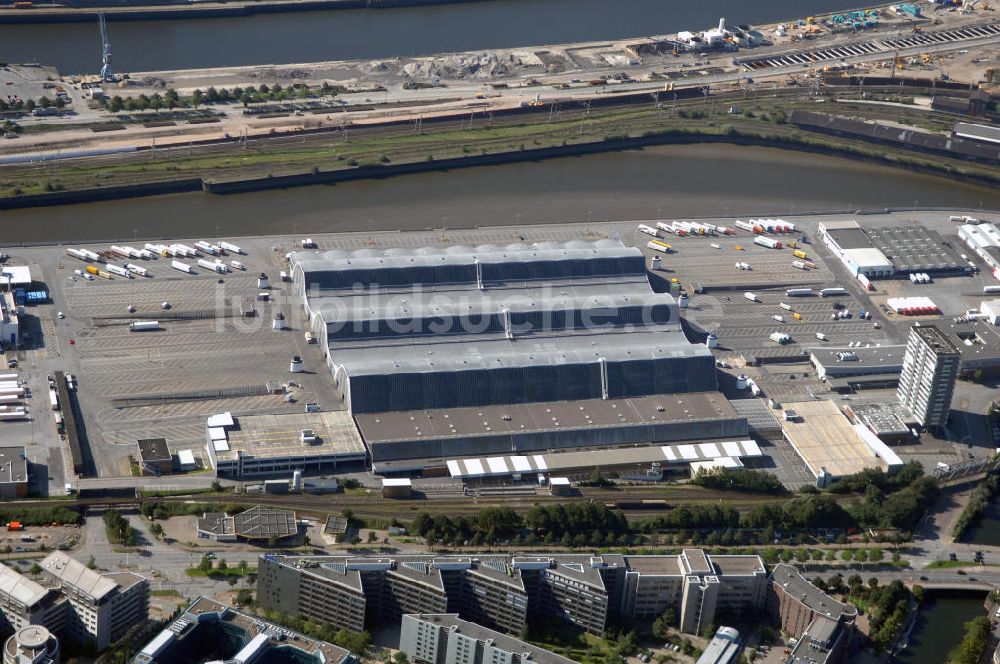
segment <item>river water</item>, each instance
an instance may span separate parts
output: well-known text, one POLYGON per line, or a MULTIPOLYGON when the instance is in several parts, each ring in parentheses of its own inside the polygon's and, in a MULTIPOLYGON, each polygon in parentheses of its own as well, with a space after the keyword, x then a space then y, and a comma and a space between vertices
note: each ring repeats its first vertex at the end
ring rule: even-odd
POLYGON ((656 147, 640 150, 409 175, 390 178, 224 196, 199 193, 0 212, 5 242, 131 239, 134 231, 139 238, 194 237, 215 229, 224 236, 292 233, 411 229, 572 221, 580 222, 636 218, 784 214, 821 210, 920 206, 1000 209, 1000 191, 954 183, 942 179, 840 159, 776 149, 712 144, 656 147))
MULTIPOLYGON (((764 23, 856 7, 861 0, 698 0, 490 0, 464 4, 406 8, 283 13, 231 18, 112 22, 109 28, 115 67, 125 72, 263 64, 299 63, 332 60, 378 58, 607 39, 705 29, 714 26, 722 16, 732 23, 764 23)), ((101 50, 96 19, 93 23, 0 26, 0 60, 15 62, 35 61, 58 67, 62 73, 95 73, 100 69, 101 50)))
POLYGON ((900 664, 941 664, 946 661, 948 652, 961 641, 964 623, 984 614, 983 602, 986 595, 964 596, 939 595, 929 594, 930 599, 921 606, 917 621, 910 636, 908 648, 894 660, 900 664))

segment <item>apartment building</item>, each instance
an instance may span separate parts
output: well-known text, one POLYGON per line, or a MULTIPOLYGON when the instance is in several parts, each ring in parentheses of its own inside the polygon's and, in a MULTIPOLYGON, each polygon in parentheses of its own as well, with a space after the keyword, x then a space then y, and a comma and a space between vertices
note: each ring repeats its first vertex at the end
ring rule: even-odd
POLYGON ((149 589, 148 579, 133 573, 99 574, 60 550, 49 555, 41 564, 43 574, 48 582, 57 587, 68 603, 65 625, 63 629, 68 637, 78 641, 92 643, 99 651, 122 636, 132 626, 148 617, 149 589))
POLYGON ((5 565, 0 564, 0 616, 2 620, 1 627, 8 631, 16 632, 29 625, 43 625, 54 632, 59 632, 65 624, 65 598, 56 590, 46 587, 5 565))
POLYGON ((845 660, 853 647, 856 634, 854 624, 858 614, 857 608, 850 604, 841 603, 810 583, 792 565, 780 564, 773 569, 767 603, 769 611, 778 621, 782 630, 799 639, 788 661, 816 664, 836 664, 845 660))
POLYGON ((954 388, 961 362, 960 352, 948 337, 937 326, 930 325, 911 328, 908 339, 897 393, 900 403, 907 408, 919 424, 926 429, 934 429, 947 424, 954 388))
POLYGON ((592 634, 603 635, 611 618, 654 618, 670 606, 678 613, 681 630, 695 633, 713 622, 717 611, 756 611, 764 606, 768 576, 758 556, 709 556, 699 549, 688 549, 676 556, 644 556, 557 554, 551 555, 402 556, 375 558, 355 558, 340 556, 306 557, 267 555, 261 557, 257 589, 258 601, 263 608, 301 616, 358 631, 397 621, 406 613, 454 614, 488 628, 510 633, 520 632, 530 619, 558 617, 592 634))
POLYGON ((572 664, 572 660, 506 635, 460 618, 455 614, 407 614, 402 617, 400 640, 400 650, 408 655, 411 661, 432 664, 572 664))

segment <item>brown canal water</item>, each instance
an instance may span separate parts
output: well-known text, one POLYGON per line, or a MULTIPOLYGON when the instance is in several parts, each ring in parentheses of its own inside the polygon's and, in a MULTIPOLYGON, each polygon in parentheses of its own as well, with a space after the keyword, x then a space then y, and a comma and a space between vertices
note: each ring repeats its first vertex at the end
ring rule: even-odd
POLYGON ((224 196, 197 193, 0 212, 4 243, 148 238, 193 237, 215 230, 224 237, 309 232, 391 230, 613 220, 633 218, 783 214, 839 209, 882 209, 886 207, 1000 208, 1000 191, 853 161, 777 149, 713 144, 657 147, 640 150, 417 174, 380 179, 224 196))

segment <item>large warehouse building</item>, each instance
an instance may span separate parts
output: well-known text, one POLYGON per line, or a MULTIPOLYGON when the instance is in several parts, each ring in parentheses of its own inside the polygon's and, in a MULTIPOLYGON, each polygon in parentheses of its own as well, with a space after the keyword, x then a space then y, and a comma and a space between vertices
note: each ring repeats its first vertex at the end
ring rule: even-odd
MULTIPOLYGON (((710 393, 704 397, 691 396, 695 404, 718 396, 713 357, 706 347, 689 343, 682 331, 674 297, 651 290, 642 252, 613 239, 594 242, 544 243, 346 251, 304 251, 291 254, 292 277, 313 331, 323 347, 338 390, 368 443, 373 459, 461 454, 461 440, 493 440, 499 448, 472 452, 535 450, 558 446, 633 443, 654 433, 656 403, 651 417, 631 417, 637 398, 688 393, 710 393), (553 413, 568 402, 596 412, 595 399, 620 412, 602 429, 599 438, 577 439, 553 413), (426 421, 425 411, 433 411, 436 423, 426 421), (645 434, 622 433, 637 427, 645 434), (382 453, 372 449, 373 437, 382 453)), ((739 420, 708 435, 745 436, 745 422, 728 411, 717 415, 706 405, 708 419, 739 420)), ((687 412, 661 419, 689 427, 687 412)))

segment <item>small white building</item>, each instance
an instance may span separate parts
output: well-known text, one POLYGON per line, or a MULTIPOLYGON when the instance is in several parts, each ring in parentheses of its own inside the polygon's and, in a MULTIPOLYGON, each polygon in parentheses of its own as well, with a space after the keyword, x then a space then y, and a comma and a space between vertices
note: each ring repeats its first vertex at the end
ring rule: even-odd
POLYGON ((182 471, 194 470, 196 466, 195 458, 192 450, 188 449, 178 451, 178 459, 180 467, 182 471))
POLYGON ((17 346, 19 342, 19 318, 13 295, 10 291, 2 293, 0 300, 0 346, 7 348, 13 348, 17 346))
POLYGON ((985 320, 995 326, 1000 326, 1000 299, 993 299, 995 300, 983 301, 980 305, 980 312, 986 316, 985 320))

